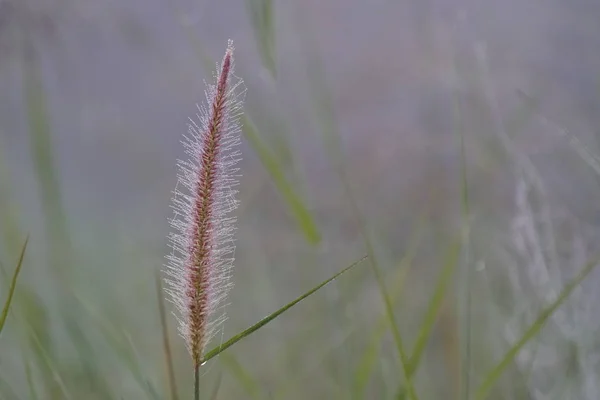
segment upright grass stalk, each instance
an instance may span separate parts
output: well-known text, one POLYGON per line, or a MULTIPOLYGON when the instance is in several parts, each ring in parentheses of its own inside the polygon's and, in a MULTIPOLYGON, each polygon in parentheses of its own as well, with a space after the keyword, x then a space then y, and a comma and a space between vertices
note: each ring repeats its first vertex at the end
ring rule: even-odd
POLYGON ((163 350, 165 357, 166 368, 170 395, 170 400, 178 400, 174 367, 172 353, 170 343, 163 299, 161 295, 163 291, 162 283, 157 273, 156 282, 158 297, 158 306, 163 342, 163 350))
POLYGON ((194 398, 199 399, 199 371, 202 364, 202 357, 207 344, 216 334, 225 318, 220 308, 231 286, 229 278, 234 259, 235 246, 234 235, 236 218, 228 215, 239 206, 236 199, 237 173, 239 169, 234 166, 240 161, 240 151, 234 148, 240 144, 240 130, 241 102, 239 90, 242 81, 234 76, 233 43, 229 41, 227 50, 215 78, 216 84, 208 86, 206 93, 207 104, 199 108, 198 121, 190 120, 189 131, 182 142, 190 159, 186 161, 179 161, 178 183, 173 200, 174 218, 170 221, 174 232, 168 237, 173 251, 167 258, 167 292, 178 310, 179 331, 184 338, 194 366, 194 398))
POLYGON ((36 49, 32 38, 24 31, 21 38, 23 55, 22 76, 23 98, 27 121, 31 155, 39 187, 41 204, 43 208, 45 229, 50 253, 50 265, 58 276, 57 282, 64 288, 68 288, 70 276, 67 269, 71 267, 71 241, 61 188, 59 172, 56 166, 53 150, 51 115, 49 108, 48 95, 45 89, 42 74, 41 58, 36 49))
POLYGON ((472 352, 471 344, 472 342, 472 299, 473 275, 470 264, 470 210, 466 152, 465 133, 461 126, 462 120, 462 111, 460 107, 460 99, 456 99, 454 104, 456 117, 459 124, 457 131, 459 141, 460 149, 461 189, 461 234, 463 245, 463 253, 464 263, 460 281, 460 292, 462 296, 460 303, 463 309, 462 327, 463 344, 461 366, 461 372, 460 387, 462 388, 461 399, 470 400, 471 380, 472 352))

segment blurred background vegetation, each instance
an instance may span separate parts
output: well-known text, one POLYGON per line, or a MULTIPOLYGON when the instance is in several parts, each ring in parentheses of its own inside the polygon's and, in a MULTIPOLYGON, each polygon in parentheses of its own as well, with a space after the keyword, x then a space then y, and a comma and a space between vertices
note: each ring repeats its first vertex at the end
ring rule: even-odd
MULTIPOLYGON (((225 338, 245 328, 367 253, 375 259, 390 293, 398 327, 408 347, 414 343, 455 240, 464 238, 460 267, 442 304, 414 382, 422 399, 456 399, 466 377, 464 359, 471 358, 470 383, 474 388, 574 275, 600 251, 600 164, 597 158, 600 127, 600 2, 581 0, 470 1, 466 0, 345 1, 239 0, 0 0, 0 292, 3 298, 27 233, 30 241, 10 316, 0 339, 0 399, 163 399, 169 393, 154 278, 166 255, 170 196, 176 182, 176 159, 184 155, 179 141, 203 96, 204 86, 231 37, 236 45, 236 73, 247 83, 237 254, 225 338)), ((403 399, 402 372, 376 280, 367 265, 359 266, 207 364, 202 379, 203 395, 223 399, 403 399)), ((489 399, 599 399, 598 288, 600 275, 593 272, 510 364, 489 399)), ((189 398, 192 368, 172 318, 167 319, 181 398, 189 398)))

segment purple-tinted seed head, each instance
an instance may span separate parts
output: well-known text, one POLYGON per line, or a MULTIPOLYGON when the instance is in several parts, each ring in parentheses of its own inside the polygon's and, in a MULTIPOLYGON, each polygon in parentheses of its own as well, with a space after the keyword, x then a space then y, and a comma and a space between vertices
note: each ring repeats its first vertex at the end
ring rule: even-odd
POLYGON ((206 105, 198 107, 197 120, 190 119, 188 133, 182 142, 189 160, 178 162, 179 171, 178 182, 172 202, 175 216, 170 223, 174 231, 169 237, 172 252, 167 258, 167 292, 177 309, 180 330, 196 367, 200 364, 203 351, 209 341, 218 331, 225 318, 220 309, 231 286, 229 279, 234 260, 235 244, 234 237, 236 217, 230 214, 239 205, 236 199, 239 169, 235 166, 240 160, 240 151, 236 149, 240 142, 240 120, 242 110, 241 87, 242 81, 234 76, 233 43, 229 41, 227 50, 215 78, 215 84, 209 85, 206 94, 206 105))

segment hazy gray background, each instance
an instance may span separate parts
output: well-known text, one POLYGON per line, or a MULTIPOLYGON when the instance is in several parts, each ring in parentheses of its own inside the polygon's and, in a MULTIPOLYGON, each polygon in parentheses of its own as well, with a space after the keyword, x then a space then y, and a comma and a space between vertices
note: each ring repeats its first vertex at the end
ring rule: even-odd
MULTIPOLYGON (((169 200, 176 181, 176 159, 184 154, 179 142, 197 102, 203 100, 206 59, 220 60, 229 38, 235 40, 237 72, 247 83, 246 112, 316 222, 323 238, 317 246, 309 244, 254 150, 244 141, 237 260, 226 337, 281 306, 364 253, 360 229, 324 144, 320 111, 339 134, 346 174, 384 267, 393 275, 420 215, 428 214, 426 234, 409 285, 397 307, 407 323, 401 328, 412 338, 450 237, 460 229, 460 146, 457 130, 465 134, 473 225, 472 263, 478 270, 482 297, 475 324, 489 344, 481 346, 497 356, 565 280, 597 253, 600 221, 600 188, 594 160, 581 155, 598 153, 597 133, 600 127, 600 2, 589 0, 469 1, 465 0, 363 1, 273 1, 274 77, 263 59, 249 11, 256 1, 158 0, 0 0, 0 168, 5 177, 0 196, 4 217, 16 220, 21 233, 31 233, 31 248, 22 280, 51 300, 59 289, 49 260, 52 218, 45 215, 24 101, 23 77, 28 60, 40 70, 51 123, 51 145, 74 261, 69 273, 78 293, 133 339, 150 381, 163 386, 163 366, 153 278, 167 249, 169 200), (321 106, 322 95, 329 96, 331 111, 321 106), (33 60, 26 55, 24 42, 33 46, 33 60)), ((345 398, 373 323, 383 311, 373 279, 364 266, 230 351, 265 392, 276 398, 345 398)), ((544 377, 565 375, 571 365, 554 339, 576 344, 580 350, 571 398, 595 399, 595 344, 588 334, 598 313, 594 305, 595 284, 588 282, 567 313, 573 320, 559 319, 549 336, 548 360, 537 362, 531 380, 522 385, 537 400, 532 387, 554 390, 544 377)), ((424 393, 445 393, 454 377, 451 365, 443 370, 439 358, 456 316, 450 311, 448 326, 440 326, 422 382, 424 393)), ((388 337, 366 398, 392 398, 400 378, 388 337)), ((146 398, 115 359, 92 358, 111 383, 116 398, 146 398)), ((204 379, 209 388, 223 370, 221 398, 244 398, 245 390, 226 360, 215 361, 204 379)), ((25 397, 22 356, 17 354, 0 363, 0 372, 25 397)), ((189 383, 188 365, 181 342, 173 335, 182 382, 189 383)), ((61 352, 60 368, 66 382, 79 364, 61 352)), ((3 246, 0 261, 12 268, 16 249, 3 246)), ((516 398, 510 387, 497 398, 516 398)), ((104 356, 100 338, 93 350, 104 356)))

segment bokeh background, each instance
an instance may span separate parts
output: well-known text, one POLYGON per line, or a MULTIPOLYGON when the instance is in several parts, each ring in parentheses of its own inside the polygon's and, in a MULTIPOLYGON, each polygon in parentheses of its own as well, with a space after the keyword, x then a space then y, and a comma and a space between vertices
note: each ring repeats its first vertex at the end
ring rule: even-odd
MULTIPOLYGON (((155 279, 166 255, 171 192, 176 184, 176 159, 183 157, 182 136, 230 37, 236 45, 236 74, 244 79, 247 88, 236 264, 224 337, 230 336, 269 314, 365 254, 371 247, 394 299, 395 312, 408 346, 414 341, 450 247, 469 222, 469 241, 416 378, 418 392, 426 399, 457 399, 464 342, 472 351, 474 386, 581 267, 598 255, 600 212, 598 137, 600 126, 600 2, 588 0, 471 1, 467 0, 341 1, 241 0, 0 0, 0 261, 2 268, 2 298, 26 234, 30 240, 12 312, 0 341, 0 398, 5 399, 122 399, 168 398, 155 279), (465 161, 468 207, 462 199, 465 161), (462 326, 470 318, 472 328, 467 335, 462 326)), ((401 399, 402 376, 376 282, 366 262, 205 365, 201 386, 206 399, 218 387, 218 399, 401 399)), ((598 274, 592 274, 516 359, 490 397, 496 399, 599 399, 598 274)), ((192 379, 190 362, 170 316, 169 330, 181 398, 189 398, 192 379)))

